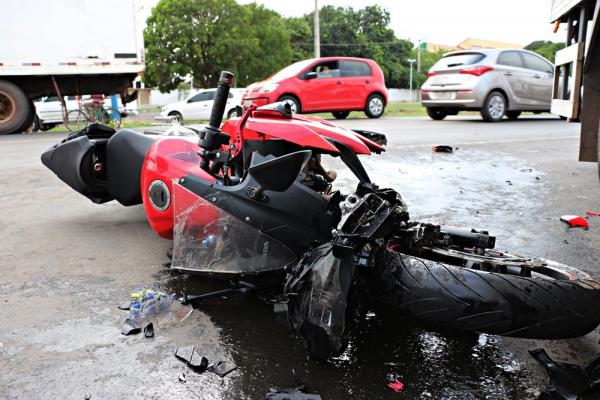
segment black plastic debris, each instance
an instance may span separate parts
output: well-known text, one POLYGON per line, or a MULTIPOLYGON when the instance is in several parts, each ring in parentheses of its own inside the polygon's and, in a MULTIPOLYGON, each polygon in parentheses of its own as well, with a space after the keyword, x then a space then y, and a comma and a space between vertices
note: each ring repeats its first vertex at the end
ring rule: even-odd
POLYGON ((317 394, 309 394, 303 392, 305 386, 298 386, 298 387, 286 389, 282 388, 270 388, 265 398, 267 400, 321 400, 321 396, 317 394))
POLYGON ((129 309, 130 311, 131 302, 125 302, 127 303, 123 303, 118 306, 119 309, 128 311, 129 309))
POLYGON ((236 365, 232 363, 224 361, 220 361, 208 367, 208 370, 220 376, 220 377, 224 377, 238 368, 237 367, 236 365))
POLYGON ((186 377, 185 373, 181 373, 183 374, 180 374, 178 378, 179 382, 185 383, 186 381, 186 377))
POLYGON ((199 355, 194 346, 186 346, 184 347, 179 347, 176 349, 175 356, 186 363, 190 367, 197 372, 203 372, 207 369, 209 361, 206 357, 199 355))
POLYGON ((154 330, 153 323, 151 322, 144 327, 144 335, 146 338, 150 338, 154 337, 154 330))
POLYGON ((448 145, 434 145, 436 146, 432 146, 432 151, 435 152, 452 153, 454 148, 448 145))
POLYGON ((135 321, 128 318, 124 321, 122 326, 121 329, 121 333, 126 336, 129 335, 133 334, 137 334, 141 332, 141 328, 139 324, 135 321))
POLYGON ((542 392, 537 400, 568 400, 600 398, 600 355, 596 356, 594 360, 587 366, 583 368, 573 364, 553 361, 543 349, 529 350, 529 354, 544 367, 549 378, 550 383, 550 387, 542 392))

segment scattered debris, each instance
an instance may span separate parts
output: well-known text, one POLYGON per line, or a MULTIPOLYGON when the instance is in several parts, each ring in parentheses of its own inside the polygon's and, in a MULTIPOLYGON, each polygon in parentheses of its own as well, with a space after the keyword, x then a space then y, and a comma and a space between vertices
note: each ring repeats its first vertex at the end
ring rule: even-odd
POLYGON ((141 332, 141 328, 139 324, 135 321, 129 318, 124 321, 122 326, 121 329, 121 333, 126 336, 132 334, 137 334, 141 332))
POLYGON ((557 362, 550 358, 546 352, 542 349, 529 350, 532 357, 545 368, 547 375, 552 386, 541 393, 538 400, 568 400, 580 398, 579 395, 587 395, 582 398, 598 398, 596 397, 586 397, 589 395, 600 395, 600 355, 596 356, 589 365, 584 368, 569 363, 557 362))
POLYGON ((398 393, 402 391, 404 387, 404 384, 398 380, 396 380, 393 382, 388 384, 388 387, 398 393))
POLYGON ((180 374, 178 378, 179 382, 185 383, 186 381, 186 377, 185 373, 181 373, 183 374, 180 374))
POLYGON ((150 314, 157 314, 169 308, 169 307, 173 301, 173 297, 160 292, 148 289, 145 289, 138 292, 131 293, 130 318, 135 319, 144 319, 150 314))
POLYGON ((237 367, 236 365, 232 363, 224 361, 220 361, 210 366, 207 369, 212 372, 220 376, 220 377, 224 377, 238 368, 237 367))
POLYGON ((506 180, 506 184, 507 182, 511 187, 512 185, 512 181, 508 180, 506 180))
POLYGON ((600 212, 590 211, 589 210, 585 213, 589 216, 600 216, 600 212))
POLYGON ((84 400, 90 400, 92 397, 92 395, 90 394, 85 394, 84 396, 84 400))
POLYGON ((303 385, 295 388, 283 389, 285 388, 270 388, 265 398, 267 400, 321 400, 321 396, 317 394, 308 394, 303 392, 304 387, 303 385))
POLYGON ((144 335, 146 338, 150 338, 154 337, 154 330, 153 323, 151 322, 144 327, 144 335))
POLYGON ((195 371, 200 373, 206 370, 209 362, 207 358, 199 355, 194 346, 187 346, 183 347, 179 347, 176 349, 175 356, 183 361, 195 371))
POLYGON ((531 168, 524 168, 519 171, 523 172, 531 172, 534 170, 531 168))
POLYGON ((453 153, 453 149, 451 146, 445 145, 436 145, 432 147, 432 151, 435 152, 453 153))
POLYGON ((130 311, 131 302, 125 302, 127 303, 123 303, 118 306, 119 309, 128 311, 129 309, 130 311))
POLYGON ((166 262, 168 263, 164 263, 163 262, 162 267, 166 269, 170 269, 172 265, 172 263, 170 262, 166 262))
POLYGON ((589 222, 583 217, 575 215, 564 215, 560 217, 561 222, 562 221, 568 223, 571 227, 576 228, 580 227, 586 229, 590 228, 589 227, 589 222))

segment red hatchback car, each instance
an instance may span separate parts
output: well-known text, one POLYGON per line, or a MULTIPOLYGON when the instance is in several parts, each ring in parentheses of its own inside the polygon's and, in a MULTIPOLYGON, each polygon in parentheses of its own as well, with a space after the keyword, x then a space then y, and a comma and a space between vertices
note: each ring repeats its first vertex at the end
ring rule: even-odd
POLYGON ((388 98, 387 90, 381 68, 375 61, 368 59, 344 57, 326 57, 322 58, 305 60, 290 65, 263 81, 257 82, 249 86, 242 97, 242 105, 253 103, 259 106, 279 101, 289 102, 294 113, 331 112, 338 119, 346 118, 350 111, 358 111, 363 110, 369 118, 378 118, 383 114, 388 98))

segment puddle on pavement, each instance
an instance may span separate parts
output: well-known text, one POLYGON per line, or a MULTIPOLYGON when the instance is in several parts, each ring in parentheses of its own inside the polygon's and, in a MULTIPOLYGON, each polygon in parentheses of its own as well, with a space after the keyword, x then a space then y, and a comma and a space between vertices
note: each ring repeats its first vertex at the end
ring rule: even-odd
MULTIPOLYGON (((277 322, 271 308, 255 296, 247 295, 223 300, 213 300, 199 306, 220 329, 221 344, 233 358, 240 369, 226 398, 261 399, 271 386, 289 387, 297 385, 293 374, 313 392, 320 393, 323 398, 382 399, 536 399, 542 384, 540 376, 533 374, 504 346, 501 338, 485 335, 433 331, 412 321, 380 311, 357 312, 346 352, 326 363, 320 363, 310 359, 301 338, 277 322), (396 379, 404 383, 404 392, 400 395, 387 388, 387 384, 396 379)), ((362 160, 374 181, 379 184, 397 189, 408 203, 413 218, 485 228, 485 222, 501 220, 501 231, 510 231, 511 222, 522 217, 521 213, 533 212, 532 198, 543 195, 544 182, 534 177, 543 175, 518 160, 505 156, 463 149, 453 154, 430 154, 426 151, 413 149, 395 152, 394 157, 386 156, 362 160)), ((169 291, 204 292, 225 287, 226 283, 180 274, 164 274, 161 280, 169 291)), ((338 187, 352 188, 355 182, 347 170, 338 168, 338 187)))

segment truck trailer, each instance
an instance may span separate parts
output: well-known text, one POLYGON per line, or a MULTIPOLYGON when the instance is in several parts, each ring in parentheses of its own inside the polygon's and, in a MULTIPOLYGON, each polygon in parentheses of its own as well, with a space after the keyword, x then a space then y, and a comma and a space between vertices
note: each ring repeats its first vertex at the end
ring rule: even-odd
POLYGON ((61 99, 70 95, 79 96, 87 94, 121 95, 123 104, 135 98, 128 91, 132 81, 144 71, 144 57, 142 4, 140 0, 54 0, 50 1, 28 0, 1 0, 0 5, 0 134, 20 133, 31 127, 35 116, 34 100, 44 96, 57 96, 61 99))

